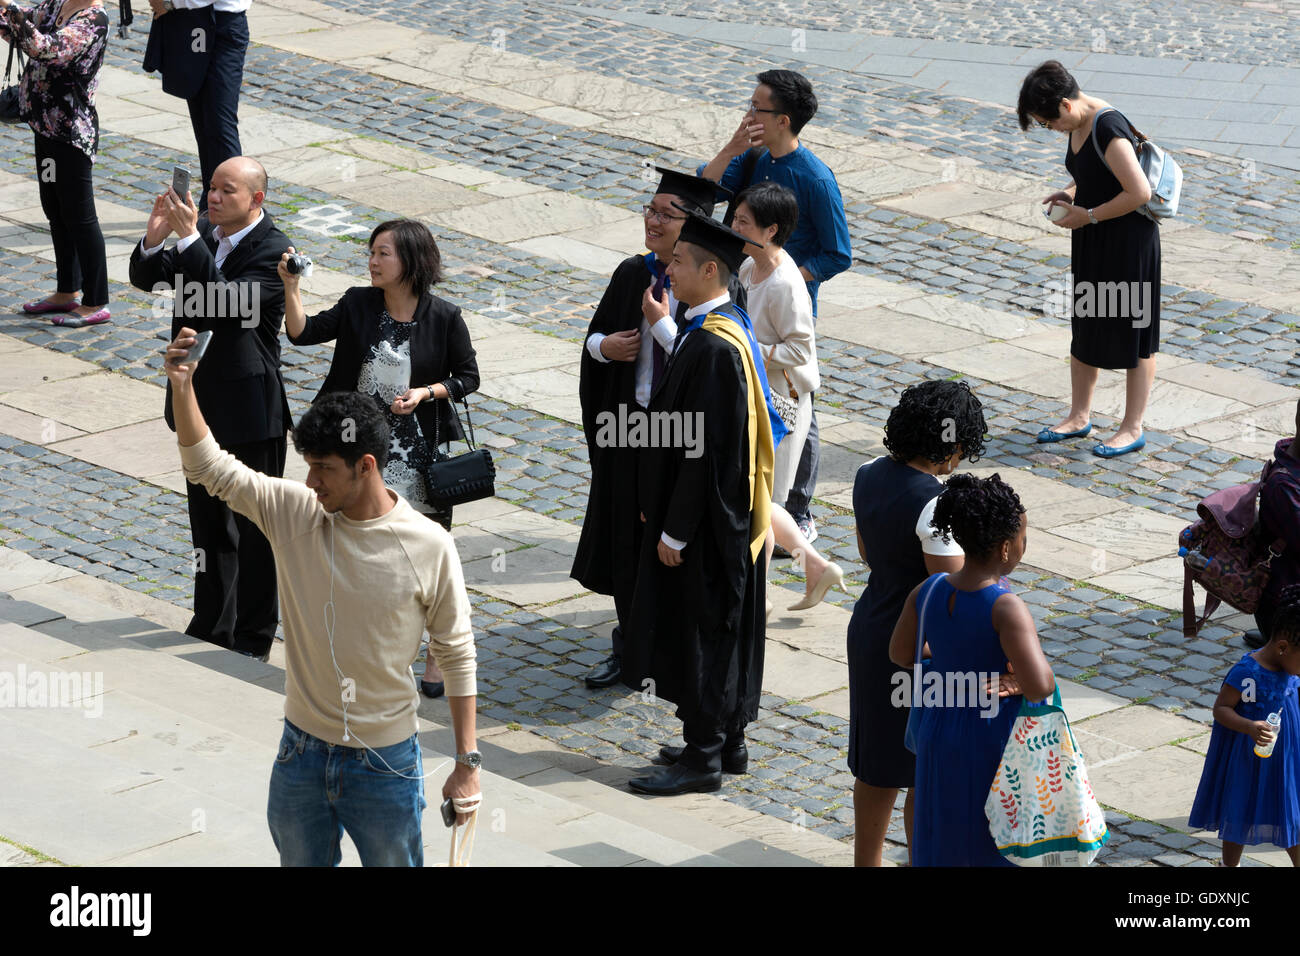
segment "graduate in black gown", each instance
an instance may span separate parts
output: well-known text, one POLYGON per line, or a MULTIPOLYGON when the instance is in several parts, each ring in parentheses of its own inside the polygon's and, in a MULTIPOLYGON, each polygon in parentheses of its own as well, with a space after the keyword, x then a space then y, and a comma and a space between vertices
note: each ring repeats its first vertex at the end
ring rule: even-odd
POLYGON ((656 167, 662 175, 657 191, 644 208, 645 252, 625 259, 615 271, 592 319, 581 358, 580 400, 591 469, 588 503, 571 575, 590 591, 613 596, 619 624, 614 628, 612 654, 585 676, 589 688, 607 687, 619 682, 622 636, 634 586, 641 531, 636 494, 636 448, 600 442, 602 414, 618 416, 620 410, 644 409, 670 354, 677 332, 677 303, 665 271, 687 214, 672 203, 710 217, 714 209, 717 184, 692 174, 656 167), (648 289, 666 308, 666 316, 654 311, 654 324, 643 313, 643 300, 648 289))
POLYGON ((638 456, 638 500, 645 519, 637 579, 623 647, 622 678, 628 687, 677 703, 686 746, 660 751, 666 767, 629 782, 634 791, 657 795, 718 790, 723 768, 743 773, 748 761, 743 728, 758 715, 765 637, 765 539, 769 524, 775 420, 778 439, 784 430, 771 406, 763 366, 747 315, 730 300, 727 281, 743 261, 745 238, 713 220, 692 214, 683 227, 668 271, 677 297, 687 304, 675 352, 648 408, 649 416, 679 426, 668 446, 642 448, 638 456))

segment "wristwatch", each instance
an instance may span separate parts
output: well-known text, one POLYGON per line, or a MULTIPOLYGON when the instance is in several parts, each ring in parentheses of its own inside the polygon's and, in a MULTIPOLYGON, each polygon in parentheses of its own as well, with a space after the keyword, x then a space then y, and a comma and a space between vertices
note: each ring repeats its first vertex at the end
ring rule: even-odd
POLYGON ((473 770, 480 769, 482 762, 482 757, 480 751, 474 750, 467 753, 461 754, 458 753, 455 757, 455 762, 466 766, 473 770))
POLYGON ((1092 208, 1087 209, 1087 214, 1090 221, 1093 225, 1099 224, 1097 219, 1095 218, 1094 213, 1092 208))

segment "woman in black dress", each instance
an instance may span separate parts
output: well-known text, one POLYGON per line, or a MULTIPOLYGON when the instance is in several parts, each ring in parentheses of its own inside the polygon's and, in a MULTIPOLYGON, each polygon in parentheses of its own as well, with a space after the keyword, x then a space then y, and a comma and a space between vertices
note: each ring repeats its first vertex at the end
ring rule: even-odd
POLYGON ((1043 199, 1057 226, 1072 230, 1073 295, 1071 361, 1071 411, 1065 420, 1038 433, 1040 444, 1088 435, 1093 395, 1100 368, 1127 369, 1125 414, 1116 434, 1093 447, 1093 453, 1107 459, 1144 447, 1143 419, 1155 374, 1155 355, 1159 346, 1159 308, 1161 256, 1158 224, 1137 210, 1151 199, 1150 187, 1137 159, 1138 138, 1123 115, 1101 99, 1083 94, 1069 72, 1058 61, 1047 61, 1026 76, 1019 95, 1018 116, 1022 130, 1031 123, 1069 134, 1065 164, 1074 179, 1068 187, 1043 199))
MULTIPOLYGON (((370 239, 370 287, 351 287, 334 307, 307 318, 299 294, 299 276, 286 270, 287 253, 278 269, 285 288, 285 329, 294 345, 308 345, 337 340, 330 369, 319 394, 355 390, 372 397, 387 419, 391 434, 390 453, 384 469, 384 482, 417 509, 450 531, 452 510, 428 499, 422 472, 432 462, 437 444, 463 437, 448 398, 458 400, 477 389, 480 380, 475 353, 461 309, 429 292, 442 276, 440 254, 432 234, 423 223, 408 219, 388 221, 375 228, 370 239)), ((430 653, 421 689, 428 697, 442 696, 443 684, 430 653)))
POLYGON ((855 606, 848 630, 850 708, 849 769, 854 774, 855 866, 879 866, 890 818, 899 789, 909 789, 903 814, 910 846, 915 758, 904 746, 908 708, 899 704, 898 675, 910 676, 889 661, 889 642, 906 597, 932 573, 958 571, 963 563, 961 548, 939 536, 930 525, 936 500, 944 487, 937 476, 950 474, 962 459, 976 461, 983 450, 986 427, 981 404, 965 383, 934 379, 906 389, 888 418, 883 442, 890 454, 862 466, 856 474, 853 497, 859 552, 871 571, 864 593, 855 606))

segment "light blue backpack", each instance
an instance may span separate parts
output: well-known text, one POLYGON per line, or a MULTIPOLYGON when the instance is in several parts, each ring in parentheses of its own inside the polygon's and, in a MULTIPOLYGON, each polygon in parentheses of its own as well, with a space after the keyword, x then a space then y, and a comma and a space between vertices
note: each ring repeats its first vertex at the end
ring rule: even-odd
MULTIPOLYGON (((1158 224, 1163 220, 1173 217, 1177 212, 1183 176, 1182 171, 1176 161, 1139 131, 1121 114, 1133 135, 1138 139, 1137 157, 1142 170, 1150 185, 1152 195, 1150 201, 1136 210, 1158 224)), ((1091 137, 1093 145, 1106 168, 1111 170, 1097 139, 1097 118, 1115 108, 1109 107, 1100 111, 1094 119, 1091 137)))

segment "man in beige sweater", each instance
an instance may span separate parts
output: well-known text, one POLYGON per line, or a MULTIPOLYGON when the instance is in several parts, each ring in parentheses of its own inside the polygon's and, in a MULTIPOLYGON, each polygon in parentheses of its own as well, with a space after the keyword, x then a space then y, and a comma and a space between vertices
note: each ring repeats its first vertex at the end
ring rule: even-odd
POLYGON ((370 398, 351 392, 326 395, 303 416, 294 431, 294 444, 310 467, 305 485, 250 470, 216 444, 199 410, 191 385, 195 363, 185 363, 196 334, 186 327, 167 347, 165 367, 172 389, 177 434, 185 476, 253 521, 271 542, 278 570, 286 656, 285 729, 271 777, 267 819, 283 865, 338 865, 343 831, 352 838, 364 865, 422 865, 421 814, 426 805, 417 728, 417 696, 411 667, 426 628, 446 685, 457 749, 456 765, 443 788, 443 798, 467 799, 478 795, 480 757, 475 744, 476 666, 469 603, 452 537, 383 485, 382 474, 389 446, 388 424, 370 398))

